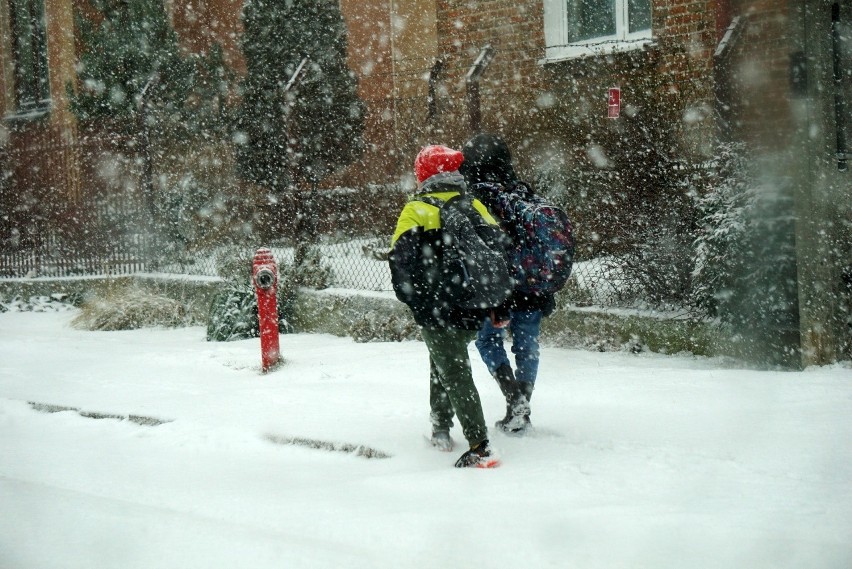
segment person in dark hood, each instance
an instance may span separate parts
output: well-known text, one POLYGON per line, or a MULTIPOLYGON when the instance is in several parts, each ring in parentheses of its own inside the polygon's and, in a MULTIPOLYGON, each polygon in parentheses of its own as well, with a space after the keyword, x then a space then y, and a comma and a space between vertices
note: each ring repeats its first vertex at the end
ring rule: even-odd
MULTIPOLYGON (((512 385, 517 381, 529 402, 535 386, 540 358, 539 340, 542 318, 550 315, 555 308, 554 294, 534 294, 522 292, 516 288, 508 302, 510 317, 508 328, 512 336, 512 349, 515 359, 515 371, 512 367, 504 345, 505 328, 486 317, 478 333, 476 346, 489 371, 497 381, 507 401, 507 415, 494 426, 510 434, 524 434, 531 426, 529 414, 521 415, 513 413, 509 402, 512 396, 512 385)), ((514 193, 521 197, 534 194, 532 188, 518 179, 512 161, 511 152, 503 139, 493 134, 483 133, 475 136, 466 143, 462 150, 464 160, 460 168, 471 193, 488 207, 495 214, 501 210, 498 204, 502 192, 514 193)), ((500 220, 509 235, 514 235, 513 230, 505 219, 500 220)))

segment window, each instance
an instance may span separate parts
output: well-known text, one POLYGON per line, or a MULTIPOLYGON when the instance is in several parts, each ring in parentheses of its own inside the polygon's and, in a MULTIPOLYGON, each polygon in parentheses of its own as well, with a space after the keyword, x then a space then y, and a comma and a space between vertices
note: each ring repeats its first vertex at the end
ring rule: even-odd
POLYGON ((44 13, 44 0, 9 0, 9 14, 14 72, 14 97, 16 112, 20 114, 44 110, 49 106, 50 98, 47 59, 46 29, 44 13))
POLYGON ((561 59, 593 54, 608 53, 620 49, 629 49, 641 46, 651 40, 651 0, 544 0, 544 13, 546 52, 546 58, 550 60, 561 59))

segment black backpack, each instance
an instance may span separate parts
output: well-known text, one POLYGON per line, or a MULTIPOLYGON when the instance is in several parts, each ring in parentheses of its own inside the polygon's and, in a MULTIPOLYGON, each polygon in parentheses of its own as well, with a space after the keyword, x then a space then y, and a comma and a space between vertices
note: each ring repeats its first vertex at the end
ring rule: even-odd
POLYGON ((443 248, 441 260, 441 285, 448 295, 452 304, 465 309, 485 309, 499 306, 509 298, 514 284, 508 262, 507 237, 496 225, 488 224, 473 206, 473 198, 464 194, 460 194, 445 201, 429 196, 420 196, 415 199, 439 208, 441 227, 443 231, 443 248))

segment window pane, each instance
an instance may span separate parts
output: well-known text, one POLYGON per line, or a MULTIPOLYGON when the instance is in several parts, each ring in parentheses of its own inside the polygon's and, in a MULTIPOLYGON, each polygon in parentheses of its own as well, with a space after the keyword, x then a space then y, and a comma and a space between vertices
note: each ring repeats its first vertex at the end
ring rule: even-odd
POLYGON ((575 42, 603 36, 611 36, 615 34, 615 0, 567 0, 567 42, 575 42))
MULTIPOLYGON (((835 101, 836 139, 837 153, 844 153, 847 158, 851 158, 850 153, 852 149, 852 108, 852 23, 839 21, 835 25, 837 32, 833 34, 834 48, 836 52, 836 66, 834 76, 837 88, 837 97, 835 101)), ((840 15, 841 19, 849 19, 852 14, 852 10, 842 10, 840 15)))
POLYGON ((10 13, 12 29, 15 73, 15 90, 17 109, 24 110, 41 106, 49 96, 46 57, 46 41, 44 21, 43 0, 12 0, 10 13))
POLYGON ((634 32, 643 30, 647 30, 651 28, 651 9, 650 0, 628 0, 628 28, 629 32, 634 32))

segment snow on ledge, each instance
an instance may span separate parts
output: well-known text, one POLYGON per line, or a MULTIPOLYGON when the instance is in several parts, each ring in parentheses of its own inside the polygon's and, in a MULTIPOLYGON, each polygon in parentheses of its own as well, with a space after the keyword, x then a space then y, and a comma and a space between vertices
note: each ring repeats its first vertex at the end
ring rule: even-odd
POLYGON ((395 292, 389 291, 370 291, 357 289, 337 288, 329 288, 317 290, 315 289, 302 289, 303 291, 307 291, 314 294, 329 296, 346 297, 356 297, 354 296, 391 300, 396 300, 395 292))

